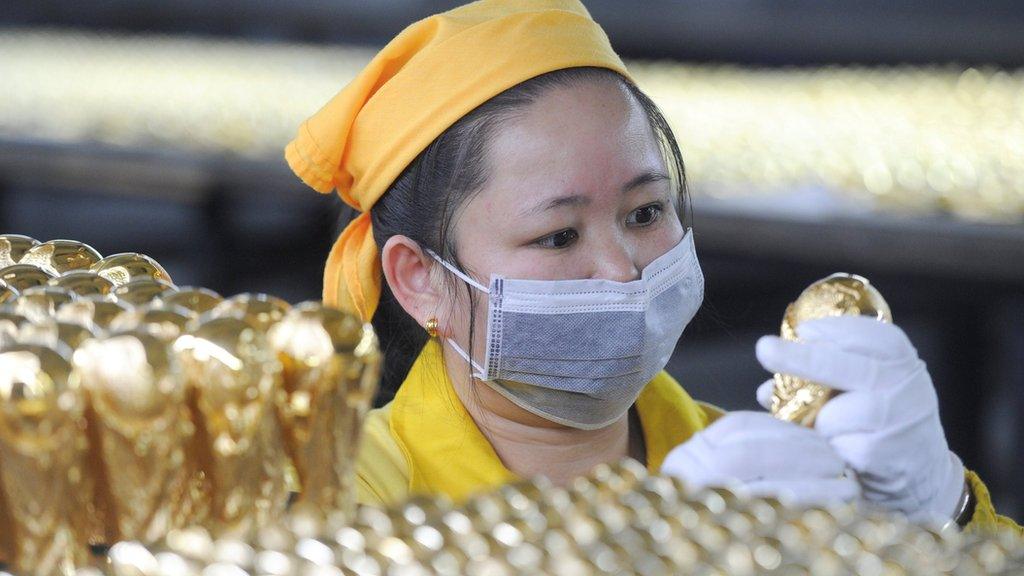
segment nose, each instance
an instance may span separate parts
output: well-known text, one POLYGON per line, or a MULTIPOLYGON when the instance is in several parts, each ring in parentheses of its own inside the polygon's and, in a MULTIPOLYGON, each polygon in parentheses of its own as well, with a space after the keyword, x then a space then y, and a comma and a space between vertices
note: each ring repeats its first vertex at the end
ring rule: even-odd
POLYGON ((594 261, 592 278, 626 282, 638 279, 640 275, 635 259, 635 250, 621 241, 614 241, 606 243, 594 252, 594 261))

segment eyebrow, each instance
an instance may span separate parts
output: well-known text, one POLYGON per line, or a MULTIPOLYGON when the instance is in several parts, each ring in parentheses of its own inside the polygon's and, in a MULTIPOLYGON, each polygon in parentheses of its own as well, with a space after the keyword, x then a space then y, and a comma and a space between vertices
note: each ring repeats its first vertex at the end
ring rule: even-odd
MULTIPOLYGON (((535 215, 556 208, 567 206, 578 206, 587 204, 590 200, 588 197, 577 194, 568 194, 543 201, 521 212, 522 216, 535 215)), ((626 194, 646 184, 671 179, 668 175, 658 171, 646 171, 635 177, 621 187, 621 193, 626 194)))

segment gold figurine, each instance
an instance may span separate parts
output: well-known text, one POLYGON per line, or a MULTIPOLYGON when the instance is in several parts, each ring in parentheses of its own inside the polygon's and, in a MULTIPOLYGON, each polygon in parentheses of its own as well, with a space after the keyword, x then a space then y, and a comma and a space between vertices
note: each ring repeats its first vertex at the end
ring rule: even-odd
POLYGON ((220 303, 209 312, 211 316, 237 315, 244 319, 258 329, 265 331, 274 323, 282 319, 291 307, 286 301, 276 297, 260 293, 242 293, 231 297, 220 303))
POLYGON ((142 278, 146 278, 172 284, 174 283, 164 268, 154 259, 143 254, 133 253, 119 253, 104 258, 92 266, 91 270, 110 281, 117 287, 142 278))
MULTIPOLYGON (((892 315, 888 305, 878 291, 864 278, 855 274, 837 273, 811 284, 786 310, 781 327, 781 335, 785 340, 798 341, 796 329, 801 322, 813 319, 834 316, 868 316, 884 322, 892 322, 892 315)), ((774 374, 775 383, 770 411, 776 417, 810 427, 821 409, 828 400, 835 396, 837 392, 825 386, 789 375, 774 374)))
POLYGON ((10 302, 20 296, 20 291, 6 282, 6 281, 0 278, 0 304, 10 302))
POLYGON ((28 264, 14 264, 0 269, 0 279, 9 286, 20 292, 32 287, 45 285, 55 276, 35 266, 28 264))
POLYGON ((218 534, 247 533, 276 519, 283 513, 288 496, 284 473, 288 460, 274 408, 275 396, 280 393, 281 365, 267 346, 264 335, 242 319, 234 317, 220 317, 207 320, 192 332, 181 336, 174 342, 174 350, 184 369, 192 397, 200 458, 212 485, 211 529, 218 534))
POLYGON ((25 253, 40 243, 36 240, 27 236, 15 234, 0 234, 0 268, 4 268, 20 262, 25 253))
POLYGON ((14 548, 13 567, 24 574, 67 574, 75 563, 84 559, 85 545, 101 529, 93 505, 93 486, 86 467, 87 444, 84 429, 84 401, 77 377, 68 359, 52 349, 34 344, 15 344, 0 352, 0 484, 12 523, 4 527, 4 532, 13 536, 14 548))
POLYGON ((183 306, 197 315, 201 315, 211 310, 224 300, 222 296, 216 292, 207 288, 197 287, 182 287, 178 291, 163 298, 164 302, 173 305, 183 306))
POLYGON ((267 335, 270 346, 278 355, 283 366, 284 393, 278 397, 278 412, 283 425, 288 448, 297 469, 301 486, 300 503, 308 504, 323 513, 336 509, 352 516, 355 504, 354 465, 358 435, 365 413, 369 409, 379 381, 380 359, 377 341, 372 328, 351 315, 315 302, 306 302, 295 307, 270 329, 267 335))
POLYGON ((51 319, 62 305, 72 302, 78 298, 74 294, 60 288, 47 285, 26 288, 14 303, 14 309, 31 321, 38 322, 51 319))
POLYGON ((49 285, 62 288, 79 296, 88 296, 92 295, 105 296, 109 295, 114 287, 113 283, 94 272, 87 270, 77 270, 65 273, 60 276, 50 280, 49 285))
POLYGON ((179 365, 162 339, 141 331, 116 334, 84 343, 74 354, 74 364, 89 399, 89 423, 96 441, 92 452, 102 464, 106 490, 105 498, 110 504, 113 530, 116 538, 153 542, 194 519, 193 515, 200 504, 192 500, 191 483, 198 472, 195 460, 187 457, 194 430, 187 407, 185 383, 179 365))
POLYGON ((109 300, 100 296, 84 296, 75 301, 62 305, 57 311, 56 320, 80 324, 89 327, 95 332, 100 333, 107 330, 113 319, 124 312, 132 309, 132 305, 122 302, 109 300))
POLYGON ((35 245, 26 252, 20 261, 21 263, 34 265, 56 276, 75 270, 87 270, 102 259, 100 253, 90 246, 81 242, 70 240, 57 239, 35 245))
POLYGON ((110 332, 115 332, 138 329, 153 335, 166 342, 171 342, 187 330, 186 328, 195 316, 188 310, 180 306, 170 305, 164 302, 156 302, 121 313, 113 319, 109 327, 110 332))

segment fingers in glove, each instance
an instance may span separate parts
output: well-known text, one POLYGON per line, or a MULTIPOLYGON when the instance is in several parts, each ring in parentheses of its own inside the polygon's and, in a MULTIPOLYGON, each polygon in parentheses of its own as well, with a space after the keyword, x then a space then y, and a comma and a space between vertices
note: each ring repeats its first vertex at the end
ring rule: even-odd
POLYGON ((837 477, 828 479, 772 480, 758 481, 747 483, 746 487, 752 495, 764 497, 776 497, 786 503, 799 506, 822 506, 850 502, 860 497, 860 487, 854 479, 845 477, 837 477))
POLYGON ((756 397, 759 404, 768 411, 771 408, 772 398, 774 392, 775 380, 772 378, 759 385, 756 392, 756 397))
POLYGON ((764 336, 758 340, 756 347, 757 358, 764 368, 773 372, 787 374, 817 382, 830 387, 842 390, 861 390, 872 389, 880 384, 888 368, 883 361, 846 351, 826 342, 791 342, 775 336, 764 336))
POLYGON ((903 330, 894 324, 879 321, 868 316, 841 316, 814 319, 802 322, 795 328, 800 340, 808 342, 819 341, 829 342, 847 351, 886 360, 892 360, 917 355, 916 350, 903 330))

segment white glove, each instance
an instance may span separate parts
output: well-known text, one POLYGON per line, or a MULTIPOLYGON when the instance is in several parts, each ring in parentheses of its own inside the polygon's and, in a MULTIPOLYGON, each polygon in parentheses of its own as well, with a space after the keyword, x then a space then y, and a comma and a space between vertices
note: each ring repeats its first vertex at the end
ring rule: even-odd
POLYGON ((661 468, 661 473, 678 477, 695 489, 711 486, 729 486, 739 484, 756 496, 778 497, 798 505, 819 505, 852 501, 860 495, 860 488, 854 479, 843 476, 845 464, 820 434, 813 430, 780 420, 762 412, 736 411, 727 413, 711 425, 675 448, 668 454, 661 468))
MULTIPOLYGON (((787 341, 775 336, 761 337, 756 346, 757 358, 766 370, 807 379, 844 392, 825 404, 816 419, 814 427, 857 474, 865 500, 890 510, 902 511, 913 521, 947 521, 955 514, 964 485, 964 468, 959 458, 949 450, 939 417, 937 396, 927 369, 903 331, 894 325, 866 317, 843 316, 806 321, 795 328, 800 342, 787 341)), ((773 382, 769 380, 758 389, 758 401, 767 408, 770 404, 773 382)))

